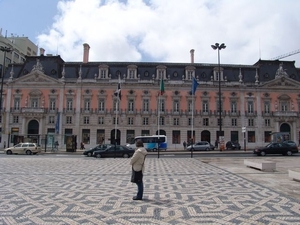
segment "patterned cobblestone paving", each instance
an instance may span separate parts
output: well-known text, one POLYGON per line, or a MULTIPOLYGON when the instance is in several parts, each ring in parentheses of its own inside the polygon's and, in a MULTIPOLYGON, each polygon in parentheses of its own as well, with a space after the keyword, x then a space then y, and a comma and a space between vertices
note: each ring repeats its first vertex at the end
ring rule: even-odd
POLYGON ((101 224, 229 224, 300 224, 300 206, 299 202, 274 190, 256 183, 223 169, 204 163, 197 159, 148 158, 146 162, 144 201, 132 201, 132 197, 136 192, 136 185, 129 182, 131 168, 129 164, 129 159, 108 159, 72 158, 23 157, 13 156, 0 159, 0 224, 23 224, 70 224, 74 225, 101 224))

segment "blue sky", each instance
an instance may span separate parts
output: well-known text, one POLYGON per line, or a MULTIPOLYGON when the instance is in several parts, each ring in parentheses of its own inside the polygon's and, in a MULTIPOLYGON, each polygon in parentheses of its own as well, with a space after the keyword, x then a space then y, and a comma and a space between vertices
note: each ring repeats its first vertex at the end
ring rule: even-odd
MULTIPOLYGON (((97 0, 0 0, 1 16, 0 27, 4 36, 7 29, 8 36, 12 35, 29 37, 32 41, 45 49, 47 54, 59 54, 66 61, 82 61, 83 43, 88 43, 90 47, 90 61, 127 61, 190 62, 190 50, 195 48, 195 63, 217 63, 217 52, 212 50, 211 45, 217 42, 224 42, 228 48, 221 51, 221 63, 236 64, 253 64, 259 59, 270 59, 300 49, 299 41, 300 35, 300 18, 298 10, 300 6, 300 1, 290 0, 241 0, 237 1, 225 0, 97 0)), ((300 67, 300 54, 295 54, 282 60, 295 60, 298 67, 300 67)))

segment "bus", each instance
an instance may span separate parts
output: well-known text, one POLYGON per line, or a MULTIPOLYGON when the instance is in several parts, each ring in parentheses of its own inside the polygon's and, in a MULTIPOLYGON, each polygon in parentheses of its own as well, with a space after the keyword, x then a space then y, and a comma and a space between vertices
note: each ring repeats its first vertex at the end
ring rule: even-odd
POLYGON ((132 142, 127 144, 127 147, 134 149, 136 148, 135 142, 140 139, 143 143, 147 151, 157 151, 158 144, 159 142, 159 150, 163 150, 166 151, 167 149, 167 136, 163 135, 153 135, 151 136, 137 136, 131 141, 132 142))
POLYGON ((270 134, 271 136, 271 142, 275 142, 280 143, 285 141, 289 141, 290 139, 290 133, 288 132, 274 132, 270 134))

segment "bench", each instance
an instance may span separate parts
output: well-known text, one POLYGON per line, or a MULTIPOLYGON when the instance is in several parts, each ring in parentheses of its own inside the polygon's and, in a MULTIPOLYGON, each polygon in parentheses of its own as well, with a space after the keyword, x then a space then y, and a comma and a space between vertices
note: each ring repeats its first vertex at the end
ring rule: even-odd
POLYGON ((289 177, 296 181, 300 181, 300 168, 296 168, 288 170, 289 177))
POLYGON ((276 169, 276 163, 271 161, 254 160, 246 160, 245 158, 244 162, 244 166, 245 165, 248 167, 258 169, 262 171, 275 171, 276 169))

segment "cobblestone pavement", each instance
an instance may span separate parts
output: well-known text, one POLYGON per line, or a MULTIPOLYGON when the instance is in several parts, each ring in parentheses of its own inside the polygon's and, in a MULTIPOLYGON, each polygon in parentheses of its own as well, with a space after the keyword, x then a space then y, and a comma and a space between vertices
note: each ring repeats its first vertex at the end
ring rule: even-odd
POLYGON ((293 158, 275 158, 279 164, 279 171, 268 173, 259 171, 243 166, 243 159, 215 158, 146 158, 146 164, 144 201, 133 201, 132 197, 136 192, 136 185, 129 182, 131 169, 129 165, 129 159, 98 159, 81 157, 75 158, 69 158, 65 156, 59 156, 55 158, 39 156, 32 156, 24 157, 12 156, 0 159, 0 224, 52 224, 70 224, 74 225, 101 224, 225 224, 300 224, 300 200, 299 193, 287 193, 284 188, 278 188, 281 178, 287 187, 300 188, 299 183, 288 179, 284 165, 290 166, 297 161, 293 158))

